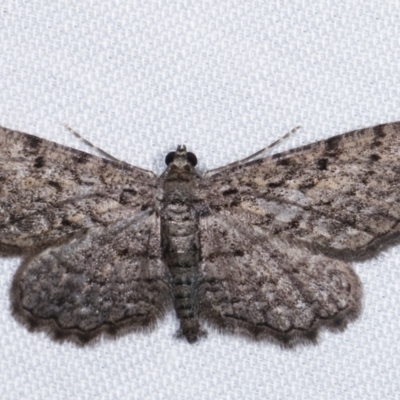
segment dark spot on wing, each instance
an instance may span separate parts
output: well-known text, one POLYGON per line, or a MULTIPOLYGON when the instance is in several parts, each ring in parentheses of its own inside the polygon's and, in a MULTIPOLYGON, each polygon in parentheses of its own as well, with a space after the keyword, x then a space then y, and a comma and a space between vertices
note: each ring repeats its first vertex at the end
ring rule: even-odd
POLYGON ((49 181, 47 182, 48 184, 49 185, 55 188, 60 191, 61 189, 62 191, 62 186, 59 182, 53 181, 49 181))
POLYGON ((147 203, 143 204, 142 205, 140 208, 141 211, 145 211, 150 208, 150 205, 147 203))
POLYGON ((39 138, 31 135, 29 135, 25 136, 25 137, 27 145, 28 146, 32 148, 36 149, 41 146, 42 141, 43 140, 39 138))
POLYGON ((330 138, 325 141, 325 150, 328 152, 332 152, 336 151, 341 140, 341 138, 340 136, 337 136, 330 138))
POLYGON ((371 146, 372 148, 381 146, 382 144, 382 142, 378 140, 375 140, 372 144, 371 142, 371 146))
POLYGON ((376 126, 373 129, 374 135, 375 133, 376 138, 383 138, 387 135, 384 132, 384 124, 376 126))
POLYGON ((228 196, 234 194, 235 194, 239 191, 238 190, 237 188, 229 188, 229 189, 222 191, 222 195, 224 196, 228 196))
POLYGON ((375 162, 379 160, 380 160, 381 157, 377 154, 371 154, 370 156, 370 160, 373 162, 375 162))
POLYGON ((76 163, 83 164, 87 162, 88 162, 89 158, 89 154, 82 153, 78 155, 73 157, 73 161, 76 163))
POLYGON ((299 190, 302 191, 306 191, 314 187, 315 186, 315 182, 311 180, 304 182, 303 184, 299 186, 299 190))
POLYGON ((299 227, 299 221, 297 220, 293 220, 289 222, 288 226, 293 229, 295 229, 299 227))
POLYGON ((272 232, 274 235, 278 235, 281 234, 282 230, 282 228, 278 227, 273 227, 272 232))
POLYGON ((354 227, 356 224, 356 217, 353 215, 346 215, 342 217, 341 216, 341 221, 346 225, 354 227))
POLYGON ((290 160, 286 158, 286 159, 277 160, 276 163, 277 165, 282 166, 286 166, 290 165, 290 160))
POLYGON ((322 159, 317 160, 317 168, 320 170, 327 170, 328 160, 329 159, 324 158, 320 158, 322 159))
POLYGON ((118 250, 117 252, 119 256, 123 257, 128 255, 129 251, 129 249, 127 248, 123 248, 125 249, 118 250))
POLYGON ((208 206, 202 205, 204 206, 202 206, 198 209, 198 213, 199 217, 206 217, 210 215, 210 210, 208 206))
POLYGON ((62 225, 65 226, 70 226, 72 225, 71 221, 66 218, 63 218, 61 222, 62 225))
POLYGON ((238 249, 236 249, 234 253, 234 255, 240 257, 244 256, 244 252, 242 250, 238 249))
POLYGON ((248 187, 252 187, 254 186, 254 182, 248 181, 246 182, 243 183, 241 182, 240 181, 241 185, 248 187))
POLYGON ((131 203, 134 200, 136 200, 137 191, 136 191, 133 189, 124 189, 120 196, 119 201, 123 205, 131 203))
POLYGON ((268 184, 268 187, 272 188, 276 188, 282 186, 283 184, 283 182, 281 181, 279 182, 272 182, 268 184))
POLYGON ((40 168, 44 166, 45 164, 45 162, 44 157, 40 156, 35 159, 34 167, 36 168, 40 168))
POLYGON ((230 207, 234 207, 239 205, 241 202, 241 198, 238 194, 236 197, 235 195, 229 204, 230 207))

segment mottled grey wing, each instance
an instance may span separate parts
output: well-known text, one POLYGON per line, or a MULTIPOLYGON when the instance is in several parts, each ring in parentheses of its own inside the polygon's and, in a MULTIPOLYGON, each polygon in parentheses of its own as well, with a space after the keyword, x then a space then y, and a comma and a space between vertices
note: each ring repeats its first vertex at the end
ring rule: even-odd
POLYGON ((308 248, 290 245, 278 236, 269 236, 242 223, 228 212, 223 211, 217 215, 213 214, 200 218, 200 234, 202 246, 202 255, 196 287, 196 300, 200 318, 211 325, 222 331, 246 336, 256 340, 267 339, 288 347, 298 343, 315 342, 319 329, 326 328, 335 331, 343 330, 349 322, 357 317, 361 309, 361 286, 358 278, 349 265, 342 261, 329 258, 321 254, 313 254, 308 248))
POLYGON ((155 178, 139 168, 101 158, 30 135, 0 127, 0 254, 18 254, 33 253, 48 246, 65 242, 78 233, 95 226, 106 226, 112 222, 128 218, 136 213, 153 207, 155 192, 155 178))
POLYGON ((400 229, 400 122, 350 132, 303 147, 245 164, 228 168, 204 180, 200 191, 212 211, 226 210, 244 222, 264 231, 272 238, 278 237, 290 244, 297 243, 307 246, 315 252, 346 260, 361 260, 372 256, 384 246, 398 240, 400 229))
POLYGON ((70 340, 82 345, 90 341, 103 332, 110 335, 132 331, 150 330, 156 323, 172 306, 167 269, 161 259, 160 230, 159 218, 150 211, 144 211, 136 216, 104 227, 90 228, 86 234, 67 243, 56 247, 51 247, 25 261, 21 266, 15 276, 12 288, 12 306, 15 317, 33 330, 44 330, 57 340, 70 340))

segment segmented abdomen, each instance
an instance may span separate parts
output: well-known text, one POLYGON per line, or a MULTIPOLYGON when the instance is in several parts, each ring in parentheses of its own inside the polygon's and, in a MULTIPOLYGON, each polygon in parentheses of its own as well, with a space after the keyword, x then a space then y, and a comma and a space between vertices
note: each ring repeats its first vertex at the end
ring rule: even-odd
POLYGON ((200 249, 198 225, 198 218, 194 209, 189 205, 175 202, 171 204, 167 204, 163 210, 162 223, 162 234, 164 257, 171 273, 174 299, 176 312, 181 324, 179 335, 183 336, 190 342, 196 342, 200 333, 200 325, 195 311, 193 287, 195 277, 197 272, 200 255, 200 249))

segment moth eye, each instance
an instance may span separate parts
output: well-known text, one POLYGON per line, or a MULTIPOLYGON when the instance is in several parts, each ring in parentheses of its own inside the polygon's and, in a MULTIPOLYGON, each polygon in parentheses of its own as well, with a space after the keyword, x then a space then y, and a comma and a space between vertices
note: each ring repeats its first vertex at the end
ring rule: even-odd
POLYGON ((168 165, 173 161, 175 156, 175 152, 172 152, 168 153, 165 159, 165 164, 168 165))
POLYGON ((197 165, 197 158, 194 153, 188 152, 187 153, 187 159, 190 164, 194 167, 197 165))

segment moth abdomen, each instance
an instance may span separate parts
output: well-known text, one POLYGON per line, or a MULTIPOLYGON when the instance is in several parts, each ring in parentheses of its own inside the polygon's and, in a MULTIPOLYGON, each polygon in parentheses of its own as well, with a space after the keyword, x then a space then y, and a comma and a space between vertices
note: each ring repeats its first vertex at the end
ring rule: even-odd
POLYGON ((174 299, 174 304, 177 316, 180 321, 180 331, 178 336, 183 336, 190 342, 195 342, 198 338, 200 331, 200 325, 195 311, 193 283, 198 270, 198 266, 200 255, 200 246, 199 239, 198 222, 193 209, 190 205, 182 206, 179 213, 176 213, 175 205, 167 204, 163 210, 163 214, 161 227, 164 259, 169 269, 172 280, 172 288, 174 299))
POLYGON ((201 329, 197 314, 197 310, 194 292, 194 284, 198 269, 200 257, 199 217, 193 204, 194 200, 193 188, 197 174, 185 157, 186 152, 182 150, 182 154, 178 152, 178 156, 174 155, 174 159, 170 163, 165 176, 163 205, 161 211, 161 229, 163 256, 165 262, 170 272, 175 311, 180 322, 179 337, 184 337, 190 343, 196 342, 204 333, 201 329))

